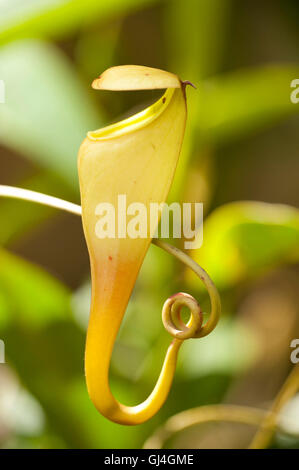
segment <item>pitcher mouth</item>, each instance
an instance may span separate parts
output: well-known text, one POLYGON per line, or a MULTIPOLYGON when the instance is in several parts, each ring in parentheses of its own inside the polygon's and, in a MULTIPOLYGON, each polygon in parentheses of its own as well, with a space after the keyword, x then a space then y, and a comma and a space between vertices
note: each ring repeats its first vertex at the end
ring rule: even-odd
POLYGON ((168 88, 160 99, 142 111, 132 116, 114 124, 102 128, 94 131, 89 131, 86 136, 91 140, 96 141, 100 141, 113 138, 116 138, 137 130, 146 126, 159 117, 169 104, 173 96, 175 89, 173 88, 168 88))

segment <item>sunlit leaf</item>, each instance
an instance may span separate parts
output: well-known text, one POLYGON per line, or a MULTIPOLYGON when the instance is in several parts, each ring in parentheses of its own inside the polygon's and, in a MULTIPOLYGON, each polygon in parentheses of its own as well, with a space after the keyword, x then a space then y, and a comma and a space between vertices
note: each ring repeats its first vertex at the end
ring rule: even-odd
POLYGON ((227 141, 271 125, 280 119, 299 112, 299 106, 291 102, 290 95, 293 90, 290 82, 299 75, 299 67, 292 65, 268 65, 255 68, 239 70, 235 72, 209 79, 199 85, 199 92, 197 96, 197 120, 198 128, 205 138, 220 141, 227 141))
POLYGON ((218 287, 228 287, 246 278, 257 275, 264 269, 277 266, 278 264, 299 261, 299 211, 291 206, 258 202, 237 202, 222 206, 213 212, 204 222, 204 239, 203 246, 193 254, 194 259, 206 269, 218 287))
POLYGON ((98 19, 104 20, 115 14, 122 14, 130 10, 139 8, 154 2, 154 0, 111 0, 107 1, 91 0, 25 0, 0 0, 0 43, 14 39, 28 37, 63 37, 86 25, 98 19))

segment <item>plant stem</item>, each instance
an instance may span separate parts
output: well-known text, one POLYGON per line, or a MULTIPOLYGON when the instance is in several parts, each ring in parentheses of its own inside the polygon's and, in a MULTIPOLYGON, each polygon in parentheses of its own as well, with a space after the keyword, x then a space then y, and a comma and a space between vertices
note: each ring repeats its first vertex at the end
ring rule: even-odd
POLYGON ((211 307, 211 312, 208 320, 205 324, 200 330, 199 334, 195 336, 198 338, 203 337, 209 334, 215 327, 218 323, 221 311, 221 304, 219 294, 215 285, 204 269, 200 266, 191 258, 184 252, 176 247, 158 239, 153 239, 152 242, 154 244, 175 257, 183 263, 193 271, 201 280, 204 284, 208 292, 210 297, 211 307))
POLYGON ((267 414, 254 438, 250 445, 249 449, 262 449, 268 447, 272 439, 274 433, 277 426, 279 415, 282 409, 289 400, 295 395, 299 388, 299 363, 295 366, 294 366, 291 372, 287 378, 273 403, 272 407, 267 414))
POLYGON ((182 431, 189 427, 210 422, 218 422, 222 421, 229 422, 243 423, 255 426, 260 425, 264 418, 266 413, 264 410, 242 406, 220 404, 218 405, 211 405, 203 406, 187 410, 177 414, 168 419, 165 424, 156 431, 146 441, 143 448, 148 449, 162 449, 166 441, 174 434, 182 431))
POLYGON ((59 209, 81 216, 81 206, 58 198, 37 192, 20 188, 10 186, 0 185, 0 196, 5 197, 23 200, 29 201, 59 209))

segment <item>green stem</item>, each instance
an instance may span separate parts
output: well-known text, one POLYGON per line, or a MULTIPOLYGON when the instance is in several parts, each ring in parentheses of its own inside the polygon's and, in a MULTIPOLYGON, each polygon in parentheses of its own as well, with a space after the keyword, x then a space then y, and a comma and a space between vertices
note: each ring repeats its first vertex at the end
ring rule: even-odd
POLYGON ((210 422, 232 422, 250 424, 248 425, 257 426, 261 424, 265 416, 266 412, 260 409, 242 406, 228 405, 220 404, 218 405, 211 405, 203 406, 187 410, 177 414, 168 419, 165 424, 156 431, 153 435, 148 438, 143 447, 146 449, 162 449, 167 440, 172 437, 175 433, 181 432, 189 427, 210 422))
POLYGON ((277 426, 279 415, 282 409, 286 404, 297 392, 299 388, 299 362, 292 370, 282 387, 273 403, 272 407, 267 414, 253 440, 250 446, 251 449, 260 449, 267 448, 270 444, 274 433, 277 426))

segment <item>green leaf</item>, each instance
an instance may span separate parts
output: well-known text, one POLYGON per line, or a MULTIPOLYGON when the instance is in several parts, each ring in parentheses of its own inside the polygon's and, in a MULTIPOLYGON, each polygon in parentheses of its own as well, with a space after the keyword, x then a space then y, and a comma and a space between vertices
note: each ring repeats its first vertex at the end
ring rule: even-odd
MULTIPOLYGON (((191 81, 198 89, 187 88, 188 120, 181 156, 179 160, 169 198, 173 201, 179 200, 185 192, 190 174, 190 161, 195 160, 198 167, 207 161, 206 152, 201 152, 201 142, 198 138, 198 101, 202 92, 203 80, 217 73, 221 67, 226 43, 228 38, 227 34, 231 12, 231 0, 190 0, 183 2, 179 0, 174 0, 167 3, 167 13, 164 17, 168 33, 166 37, 168 49, 169 70, 174 70, 182 79, 191 81)), ((204 169, 200 166, 200 171, 204 173, 204 169)))
POLYGON ((57 38, 66 36, 98 19, 104 20, 113 15, 118 15, 123 14, 132 9, 139 9, 155 1, 153 0, 111 0, 107 1, 91 0, 25 0, 1 0, 0 5, 0 43, 6 42, 14 39, 30 37, 46 37, 57 38))
POLYGON ((5 145, 19 152, 40 166, 60 175, 67 184, 78 191, 77 174, 77 155, 78 149, 88 130, 100 127, 102 123, 84 88, 80 82, 75 71, 64 56, 54 47, 45 43, 29 40, 12 43, 0 49, 0 78, 5 81, 6 97, 6 103, 0 105, 0 141, 5 145))
MULTIPOLYGON (((61 213, 56 209, 26 201, 6 198, 0 198, 0 218, 2 222, 0 230, 0 245, 2 246, 13 243, 20 238, 35 230, 37 226, 44 222, 49 218, 61 213)), ((50 174, 50 172, 41 172, 31 177, 17 183, 18 187, 40 192, 69 200, 73 197, 72 191, 67 191, 64 182, 50 174)))
MULTIPOLYGON (((214 211, 204 222, 204 239, 203 246, 192 254, 193 258, 206 270, 219 288, 229 287, 246 278, 255 276, 265 269, 274 267, 282 263, 291 263, 299 260, 299 210, 290 206, 258 202, 237 202, 222 206, 214 211)), ((195 279, 192 275, 189 279, 194 283, 195 279)))
POLYGON ((273 124, 278 120, 299 112, 299 105, 293 104, 290 99, 290 95, 293 90, 290 85, 292 80, 299 76, 299 66, 287 65, 269 65, 256 68, 245 69, 204 81, 198 87, 200 93, 196 94, 197 104, 197 120, 198 128, 204 137, 218 141, 228 141, 273 124))
POLYGON ((199 82, 202 78, 216 74, 223 61, 223 55, 227 39, 229 27, 229 21, 231 14, 231 0, 189 0, 185 3, 180 0, 174 0, 167 3, 167 14, 165 17, 166 25, 168 32, 166 39, 168 47, 168 55, 171 59, 172 67, 182 79, 189 80, 199 86, 199 82))
POLYGON ((39 328, 58 319, 65 320, 71 317, 69 305, 70 303, 70 294, 67 288, 40 268, 22 259, 3 250, 0 250, 0 289, 1 297, 6 300, 6 310, 9 309, 11 313, 10 321, 16 324, 22 324, 27 323, 30 327, 39 328))

